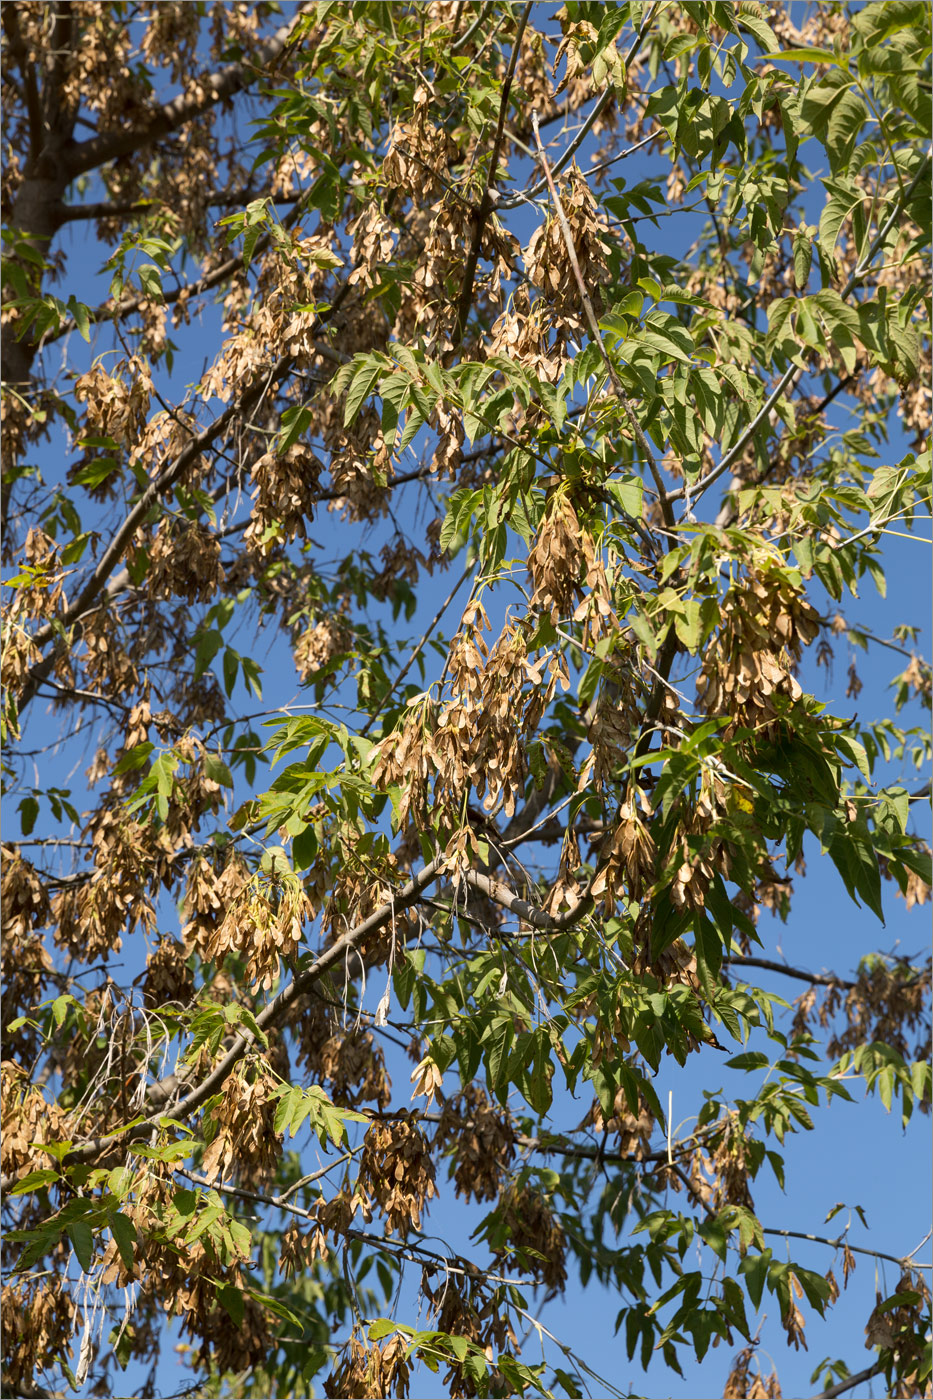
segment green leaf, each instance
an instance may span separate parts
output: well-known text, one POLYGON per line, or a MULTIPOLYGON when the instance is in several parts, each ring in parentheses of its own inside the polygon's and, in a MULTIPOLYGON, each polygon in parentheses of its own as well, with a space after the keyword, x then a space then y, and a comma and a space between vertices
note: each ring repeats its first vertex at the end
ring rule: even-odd
POLYGON ((504 1102, 508 1087, 508 1067, 509 1053, 514 1033, 512 1017, 497 1017, 491 1025, 484 1044, 487 1072, 490 1089, 504 1102))
POLYGON ((228 765, 217 754, 207 753, 204 758, 204 766, 206 777, 224 787, 233 787, 233 779, 228 765))
POLYGON ((87 1220, 78 1218, 69 1222, 66 1228, 66 1232, 74 1248, 75 1254, 83 1272, 89 1274, 92 1267, 94 1256, 94 1241, 92 1228, 87 1220))
POLYGON ((630 476, 624 476, 607 482, 607 489, 625 513, 636 520, 640 520, 642 516, 644 483, 640 477, 630 476))
POLYGON ((86 343, 90 343, 90 323, 89 308, 77 300, 76 296, 70 296, 68 303, 68 308, 74 320, 80 335, 86 343))
POLYGON ((18 810, 20 814, 21 828, 23 836, 28 836, 33 831, 36 819, 39 813, 39 804, 34 796, 29 796, 22 799, 18 806, 18 810))
POLYGON ((119 1212, 109 1212, 108 1217, 110 1227, 118 1248, 123 1265, 128 1270, 133 1268, 135 1256, 136 1232, 135 1225, 123 1214, 119 1212))
POLYGON ((929 7, 924 0, 884 0, 883 4, 863 6, 853 14, 853 26, 868 49, 881 45, 895 32, 905 29, 915 30, 926 38, 929 27, 929 7))
POLYGON ((60 1173, 54 1169, 48 1168, 32 1170, 17 1181, 15 1185, 7 1189, 11 1196, 25 1194, 37 1191, 52 1183, 61 1180, 60 1173))
POLYGON ((142 741, 124 754, 115 765, 113 771, 115 775, 130 771, 134 771, 144 766, 154 750, 154 744, 148 741, 142 741))
POLYGON ((363 403, 374 390, 381 371, 381 365, 373 366, 368 357, 364 357, 364 363, 360 365, 349 386, 346 397, 344 413, 344 426, 348 427, 355 419, 363 403))
POLYGON ((812 240, 807 229, 799 229, 794 233, 793 244, 793 260, 795 285, 799 291, 805 290, 809 278, 812 259, 812 240))
POLYGON ((139 279, 144 295, 151 300, 158 301, 163 298, 161 272, 159 268, 151 264, 143 264, 139 270, 139 279))
POLYGON ((834 744, 838 752, 856 767, 866 783, 871 783, 871 770, 866 751, 863 745, 846 733, 834 735, 834 744))
POLYGON ((834 106, 828 121, 826 144, 832 170, 834 175, 847 170, 854 147, 861 129, 870 116, 861 95, 848 88, 834 106))
POLYGON ((769 62, 785 61, 797 63, 828 64, 838 67, 845 67, 845 60, 832 50, 815 47, 795 47, 775 50, 762 55, 763 59, 769 62))
POLYGON ((767 1068, 770 1063, 769 1057, 761 1051, 746 1052, 732 1057, 725 1062, 727 1068, 749 1071, 767 1068))
POLYGON ((224 652, 222 665, 225 691, 228 697, 232 696, 236 681, 240 659, 239 654, 228 647, 224 652))
POLYGON ((231 1284, 222 1284, 216 1288, 216 1298, 231 1319, 234 1327, 238 1328, 242 1326, 245 1310, 245 1297, 243 1291, 231 1284))
POLYGON ((823 183, 830 196, 825 205, 821 214, 819 224, 819 238, 821 250, 826 258, 831 258, 843 224, 863 198, 862 192, 856 188, 841 181, 824 180, 823 183))

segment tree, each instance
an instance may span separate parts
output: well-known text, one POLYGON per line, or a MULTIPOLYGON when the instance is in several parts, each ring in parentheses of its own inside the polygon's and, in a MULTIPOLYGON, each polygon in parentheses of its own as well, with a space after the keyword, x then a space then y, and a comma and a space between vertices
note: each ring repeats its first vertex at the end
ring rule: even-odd
MULTIPOLYGON (((726 1395, 780 1394, 754 1357, 763 1307, 795 1347, 840 1294, 834 1274, 774 1253, 751 1194, 787 1165, 790 1200, 810 1208, 789 1149, 839 1099, 930 1109, 929 962, 879 950, 839 974, 784 962, 774 948, 806 869, 838 871, 838 895, 881 915, 895 893, 923 905, 932 876, 919 822, 928 805, 930 671, 909 625, 878 637, 845 612, 860 586, 883 590, 890 531, 912 532, 930 502, 930 38, 925 4, 650 3, 195 3, 3 4, 5 782, 21 835, 4 845, 5 1394, 89 1393, 153 1392, 177 1320, 199 1395, 404 1395, 419 1362, 454 1396, 583 1393, 587 1345, 522 1350, 541 1304, 590 1280, 616 1292, 620 1340, 636 1367, 688 1368, 721 1341, 736 1351, 726 1395), (813 665, 856 645, 879 667, 900 651, 892 703, 878 715, 833 715, 812 693, 813 665), (708 1090, 679 1129, 654 1075, 696 1063, 708 1090)), ((880 1247, 898 1277, 863 1318, 873 1358, 821 1362, 813 1380, 835 1395, 878 1373, 892 1395, 930 1395, 923 1262, 880 1247)), ((858 1252, 815 1220, 808 1231, 847 1282, 858 1252)))

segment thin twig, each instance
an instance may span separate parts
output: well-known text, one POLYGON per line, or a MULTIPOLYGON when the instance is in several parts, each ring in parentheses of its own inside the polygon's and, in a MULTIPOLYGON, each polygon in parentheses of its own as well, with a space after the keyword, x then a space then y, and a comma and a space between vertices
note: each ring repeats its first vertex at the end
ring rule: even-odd
POLYGON ((464 268, 463 285, 457 308, 457 344, 462 342, 472 301, 473 287, 485 225, 494 204, 493 194, 510 93, 523 35, 535 0, 528 0, 521 15, 501 95, 497 127, 490 156, 486 182, 480 202, 474 216, 474 230, 471 245, 464 268))
MULTIPOLYGON (((670 493, 670 500, 684 499, 689 495, 695 505, 701 494, 738 460, 760 427, 767 419, 792 379, 804 372, 799 366, 790 365, 755 417, 717 466, 690 486, 670 493)), ((866 253, 864 258, 851 275, 839 295, 845 300, 865 274, 926 171, 931 158, 929 153, 920 165, 904 196, 896 201, 890 214, 866 253)))
MULTIPOLYGON (((808 1233, 778 1228, 763 1227, 763 1233, 782 1237, 799 1239, 823 1244, 837 1249, 846 1247, 853 1253, 858 1253, 897 1264, 903 1268, 906 1263, 906 1258, 850 1244, 844 1235, 837 1238, 830 1238, 808 1233)), ((911 1267, 918 1270, 931 1268, 930 1265, 911 1264, 911 1267)))
POLYGON ((485 3, 481 5, 478 15, 474 21, 463 34, 453 41, 450 45, 451 51, 455 51, 464 46, 472 37, 474 33, 478 30, 485 20, 489 11, 493 7, 491 3, 485 3))
POLYGON ((651 472, 665 525, 670 529, 674 529, 675 521, 667 493, 656 461, 629 399, 605 348, 592 302, 583 279, 570 227, 548 163, 538 124, 537 113, 532 112, 532 124, 539 157, 558 218, 562 235, 591 334, 598 348, 615 394, 621 405, 651 472))
POLYGON ((815 1400, 829 1400, 833 1397, 837 1397, 856 1386, 883 1372, 886 1368, 886 1362, 879 1361, 872 1366, 845 1378, 841 1381, 819 1393, 815 1400))
POLYGON ((772 960, 751 956, 737 956, 723 958, 723 966, 731 966, 735 967, 750 966, 778 972, 790 977, 805 981, 812 984, 849 990, 856 988, 857 983, 830 975, 811 974, 801 969, 772 960))
POLYGON ((10 4, 2 6, 2 23, 10 45, 10 52, 22 74, 29 125, 29 138, 30 158, 37 158, 43 144, 43 126, 35 66, 29 59, 19 26, 17 6, 10 4))
MULTIPOLYGON (((610 81, 602 91, 588 117, 553 167, 553 174, 559 174, 572 158, 592 128, 596 120, 614 96, 614 86, 610 81)), ((622 63, 626 69, 630 66, 650 26, 659 7, 657 2, 651 6, 622 63)), ((532 201, 547 188, 547 182, 543 180, 531 189, 514 194, 503 201, 501 208, 506 209, 513 208, 524 202, 532 201)))
MULTIPOLYGON (((470 562, 441 606, 394 681, 389 690, 379 701, 380 710, 384 709, 388 700, 402 682, 429 639, 436 626, 475 566, 470 562)), ((377 718, 377 714, 372 714, 359 733, 365 737, 377 718)))

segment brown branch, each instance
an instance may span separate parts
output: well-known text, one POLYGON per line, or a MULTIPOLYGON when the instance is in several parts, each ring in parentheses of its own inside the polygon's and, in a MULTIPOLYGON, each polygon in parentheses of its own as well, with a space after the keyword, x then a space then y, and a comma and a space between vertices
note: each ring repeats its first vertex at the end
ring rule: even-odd
MULTIPOLYGON (((122 217, 150 210, 162 201, 147 198, 134 201, 108 201, 70 205, 65 205, 60 212, 62 222, 69 222, 122 217)), ((207 206, 224 207, 241 207, 245 204, 256 200, 269 199, 276 204, 292 204, 304 198, 304 192, 289 196, 273 194, 271 186, 261 190, 235 189, 218 192, 206 200, 207 206)))
POLYGON ((11 54, 22 76, 29 125, 30 159, 37 158, 43 143, 43 129, 39 93, 34 65, 29 61, 20 30, 17 6, 11 2, 0 7, 0 15, 9 44, 11 54))
POLYGON ((69 205, 65 205, 60 212, 60 218, 63 223, 113 217, 121 217, 144 212, 152 208, 155 201, 145 199, 134 201, 119 201, 69 205))
POLYGON ((175 1172, 197 1185, 201 1185, 243 1199, 265 1204, 312 1220, 316 1218, 303 1208, 288 1204, 288 1197, 294 1194, 300 1188, 321 1179, 337 1167, 352 1159, 355 1149, 334 1160, 326 1166, 303 1177, 284 1192, 273 1196, 230 1185, 219 1183, 182 1167, 175 1167, 175 1172))
MULTIPOLYGON (((273 366, 255 379, 246 391, 202 430, 148 486, 116 531, 94 570, 71 607, 57 621, 54 629, 50 624, 33 637, 34 645, 41 647, 49 643, 59 629, 66 629, 85 613, 103 588, 109 575, 136 529, 146 517, 152 507, 239 414, 248 412, 272 383, 278 383, 288 371, 293 361, 288 355, 279 358, 273 366)), ((37 685, 47 677, 48 669, 42 670, 50 657, 46 657, 31 669, 20 702, 20 710, 31 699, 37 685)))
POLYGON ((593 900, 585 894, 572 909, 562 914, 554 916, 516 895, 503 884, 478 871, 467 870, 462 872, 463 881, 523 921, 544 932, 551 933, 562 932, 576 923, 593 907, 593 900))
MULTIPOLYGON (((488 2, 482 4, 476 17, 463 34, 453 40, 450 46, 451 51, 456 51, 467 43, 484 22, 489 11, 494 6, 488 2)), ((453 27, 455 31, 459 20, 459 6, 453 27)))
MULTIPOLYGON (((876 644, 888 649, 911 660, 918 659, 916 651, 903 647, 892 641, 878 636, 867 628, 859 624, 845 624, 845 633, 853 632, 876 644)), ((821 626, 831 626, 835 619, 828 617, 820 617, 821 626)))
MULTIPOLYGON (((887 1253, 849 1244, 845 1235, 834 1239, 813 1234, 779 1228, 763 1227, 763 1233, 784 1237, 819 1243, 838 1249, 846 1247, 853 1253, 858 1253, 897 1264, 902 1267, 907 1267, 909 1262, 908 1257, 899 1257, 887 1253)), ((927 1267, 910 1263, 910 1267, 915 1269, 927 1267)))
POLYGON ((570 227, 560 197, 553 179, 541 137, 536 112, 532 112, 532 124, 540 161, 555 208, 564 242, 591 334, 598 348, 614 392, 621 405, 647 463, 654 481, 664 522, 668 530, 673 530, 675 523, 672 508, 656 461, 629 399, 605 348, 592 302, 583 279, 570 227))
POLYGON ((471 245, 464 268, 462 289, 457 308, 456 326, 457 344, 462 343, 473 295, 473 288, 485 224, 494 204, 493 192, 502 142, 510 92, 524 31, 533 6, 533 0, 528 0, 520 18, 511 56, 501 95, 497 128, 491 152, 485 187, 479 205, 474 214, 474 230, 471 245))
MULTIPOLYGON (((408 882, 396 896, 327 948, 304 970, 295 974, 291 981, 255 1018, 261 1031, 280 1025, 297 998, 307 991, 329 971, 346 959, 367 937, 389 925, 397 915, 416 904, 422 891, 435 880, 440 872, 443 857, 436 857, 408 882)), ((175 1074, 153 1085, 146 1096, 150 1102, 169 1103, 171 1117, 182 1121, 195 1113, 213 1093, 217 1091, 253 1042, 253 1034, 247 1033, 235 1037, 223 1059, 180 1103, 172 1104, 170 1099, 182 1081, 175 1074)), ((63 1161, 66 1166, 86 1161, 150 1135, 159 1126, 162 1115, 160 1111, 120 1133, 112 1133, 78 1143, 63 1161)), ((17 1179, 13 1176, 0 1178, 0 1190, 7 1190, 17 1179)))
MULTIPOLYGON (((236 254, 197 280, 162 293, 161 304, 170 305, 185 297, 190 298, 199 296, 226 281, 244 266, 244 255, 236 254)), ((95 324, 107 320, 122 320, 138 311, 149 302, 150 298, 142 296, 128 298, 117 303, 110 299, 93 308, 87 308, 89 322, 95 324)), ((47 347, 76 329, 77 324, 74 318, 67 318, 55 331, 50 331, 43 336, 42 347, 47 347)), ((308 191, 304 191, 282 222, 282 227, 289 230, 302 214, 308 191)), ((252 252, 252 261, 261 255, 269 245, 272 235, 271 231, 260 236, 252 252)), ((137 206, 140 210, 153 205, 144 203, 137 206)), ((107 210, 108 206, 95 206, 103 210, 107 210)))
POLYGON ((886 1363, 879 1361, 872 1366, 848 1377, 819 1393, 815 1400, 828 1400, 832 1397, 837 1397, 856 1386, 883 1372, 886 1368, 886 1363))
POLYGON ((49 132, 55 132, 61 123, 63 134, 72 135, 76 119, 75 103, 70 97, 67 103, 63 101, 63 92, 68 66, 73 54, 75 31, 75 19, 73 7, 69 0, 62 0, 54 10, 54 19, 48 48, 49 60, 48 73, 44 94, 44 122, 49 132))
MULTIPOLYGON (((472 1279, 482 1276, 485 1280, 503 1284, 519 1284, 525 1281, 478 1268, 470 1262, 463 1261, 467 1267, 460 1267, 447 1257, 427 1248, 422 1244, 376 1236, 354 1228, 340 1232, 347 1238, 358 1240, 378 1250, 422 1264, 425 1260, 436 1261, 448 1273, 472 1279)), ((179 1167, 174 1168, 175 1172, 196 1184, 226 1195, 273 1207, 309 1222, 321 1230, 319 1218, 315 1212, 288 1202, 284 1197, 300 1186, 320 1178, 355 1154, 349 1153, 329 1166, 303 1179, 285 1195, 273 1197, 261 1192, 220 1182, 214 1182, 204 1176, 179 1167)))
POLYGON ((188 97, 182 94, 151 112, 144 125, 125 130, 106 132, 77 145, 63 156, 69 180, 122 156, 151 145, 239 92, 279 58, 296 28, 308 13, 313 13, 315 5, 306 2, 300 6, 294 16, 265 43, 259 46, 248 62, 234 63, 199 78, 195 84, 200 96, 188 97))
POLYGON ((781 973, 785 975, 811 984, 850 990, 856 987, 858 983, 831 975, 812 974, 804 970, 775 961, 754 956, 737 956, 723 958, 723 966, 752 966, 781 973))
MULTIPOLYGON (((64 3, 56 7, 52 38, 50 75, 45 87, 45 139, 36 161, 28 163, 15 200, 11 225, 47 244, 61 227, 62 197, 66 188, 77 176, 124 153, 152 144, 221 100, 225 100, 245 86, 253 73, 274 62, 286 48, 289 37, 308 11, 308 3, 301 5, 291 20, 257 50, 251 65, 233 64, 200 80, 208 95, 193 100, 180 97, 161 108, 154 109, 145 127, 100 134, 81 145, 73 141, 76 112, 60 100, 64 67, 72 42, 74 23, 71 5, 64 3)), ((7 336, 3 344, 3 379, 13 383, 29 383, 38 343, 28 335, 20 340, 7 336)), ((6 474, 0 506, 5 517, 13 483, 6 474)), ((59 329, 59 335, 74 327, 71 321, 59 329)))
POLYGON ((717 1219, 717 1214, 702 1198, 689 1178, 675 1162, 668 1163, 670 1169, 681 1181, 695 1202, 706 1214, 709 1219, 713 1220, 717 1219))

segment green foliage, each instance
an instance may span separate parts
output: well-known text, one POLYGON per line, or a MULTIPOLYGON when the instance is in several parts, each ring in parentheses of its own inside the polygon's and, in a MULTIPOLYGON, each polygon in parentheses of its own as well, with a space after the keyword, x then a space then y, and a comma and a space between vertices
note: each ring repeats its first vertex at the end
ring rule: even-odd
MULTIPOLYGON (((808 861, 839 876, 839 897, 890 926, 893 893, 922 906, 933 878, 918 812, 929 800, 931 671, 913 618, 881 638, 862 618, 867 584, 884 599, 890 541, 916 549, 930 518, 930 33, 925 4, 638 3, 543 6, 326 3, 302 9, 160 6, 137 22, 111 3, 74 15, 10 0, 3 13, 9 101, 4 232, 5 783, 20 826, 6 858, 4 1114, 10 1329, 3 1388, 113 1392, 114 1370, 159 1363, 167 1313, 179 1317, 196 1388, 211 1396, 406 1393, 415 1365, 455 1396, 622 1394, 540 1315, 561 1292, 597 1282, 620 1299, 615 1328, 630 1364, 684 1373, 743 1338, 725 1392, 745 1395, 764 1312, 795 1350, 837 1298, 835 1278, 810 1266, 821 1247, 854 1268, 850 1241, 774 1224, 771 1181, 804 1208, 794 1142, 872 1095, 906 1127, 933 1099, 928 1052, 929 966, 892 952, 852 953, 853 976, 816 971, 821 944, 787 964, 768 913, 795 927, 795 889, 808 861), (861 702, 856 653, 897 663, 888 705, 861 702), (813 675, 846 651, 846 700, 823 705, 813 675), (99 307, 83 302, 85 254, 110 287, 99 307), (65 715, 56 737, 35 716, 41 699, 65 715)), ((896 1291, 867 1303, 869 1345, 891 1393, 925 1393, 928 1294, 910 1254, 872 1252, 902 1268, 896 1291)), ((825 1358, 812 1383, 847 1381, 847 1362, 825 1358)))

